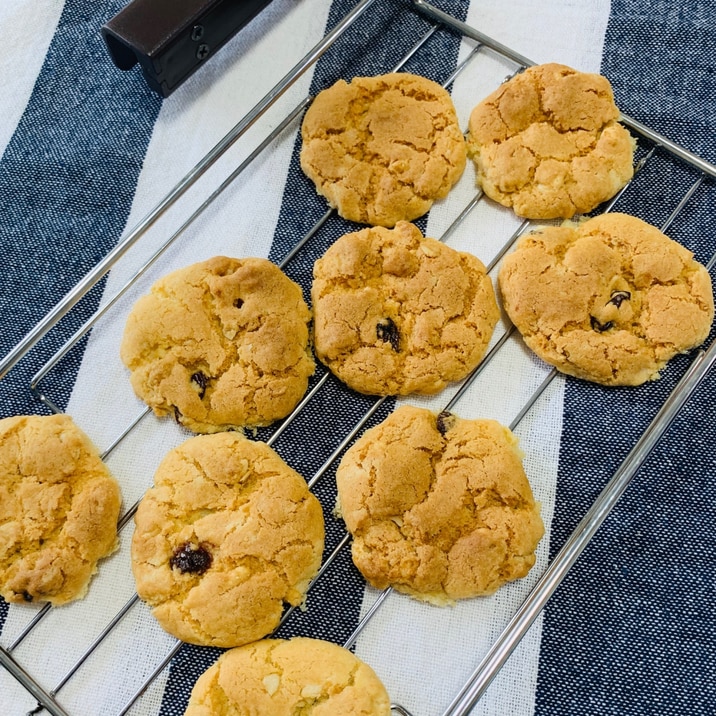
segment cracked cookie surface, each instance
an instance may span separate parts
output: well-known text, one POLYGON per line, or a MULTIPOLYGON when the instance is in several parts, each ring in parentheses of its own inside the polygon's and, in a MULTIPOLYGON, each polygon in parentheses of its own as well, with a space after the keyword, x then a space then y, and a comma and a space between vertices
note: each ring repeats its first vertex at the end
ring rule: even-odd
POLYGON ((194 432, 203 433, 267 425, 289 414, 303 396, 315 367, 308 343, 310 312, 303 299, 301 289, 270 261, 260 258, 235 259, 219 256, 176 271, 157 281, 147 295, 139 299, 128 317, 121 346, 121 358, 131 372, 131 382, 136 394, 159 415, 173 415, 177 421, 194 432))
POLYGON ((356 222, 391 227, 401 220, 411 221, 426 213, 437 199, 444 198, 463 172, 466 164, 466 145, 449 92, 427 78, 405 73, 392 73, 374 77, 356 77, 348 84, 343 79, 318 94, 306 113, 302 126, 301 168, 316 186, 317 190, 342 217, 356 222))
POLYGON ((564 373, 606 385, 637 385, 656 378, 670 359, 701 344, 708 335, 714 313, 712 285, 707 270, 693 259, 691 252, 650 225, 632 216, 609 213, 578 224, 544 228, 527 235, 504 260, 498 279, 505 309, 527 344, 538 356, 564 373))
POLYGON ((388 395, 438 392, 450 382, 464 378, 482 359, 499 315, 491 281, 479 259, 467 253, 457 251, 432 238, 423 238, 418 227, 401 221, 394 229, 375 227, 344 235, 315 263, 312 296, 314 312, 314 338, 316 355, 338 377, 353 389, 366 394, 388 395))
POLYGON ((442 605, 461 599, 492 593, 504 583, 525 576, 535 562, 535 549, 545 530, 522 464, 516 438, 509 430, 493 420, 464 420, 446 412, 436 416, 428 410, 403 405, 378 426, 367 431, 346 453, 337 470, 338 508, 353 538, 352 559, 367 581, 379 590, 389 586, 424 601, 442 605))
POLYGON ((268 639, 230 650, 222 655, 198 680, 193 690, 185 716, 253 716, 260 713, 280 716, 390 716, 390 701, 385 688, 372 669, 345 648, 329 642, 297 636, 289 641, 268 639))
POLYGON ((67 414, 47 416, 17 416, 0 420, 0 595, 9 602, 47 602, 58 605, 83 597, 99 560, 114 551, 117 545, 117 523, 121 502, 119 487, 88 438, 67 414))
POLYGON ((301 605, 309 583, 321 565, 324 535, 323 516, 319 501, 310 493, 303 478, 289 467, 267 444, 251 441, 234 432, 193 437, 168 453, 156 472, 154 486, 148 490, 137 508, 132 546, 132 565, 139 596, 149 604, 161 627, 181 640, 196 644, 223 647, 239 646, 267 635, 279 624, 284 604, 301 605))
POLYGON ((478 183, 488 197, 514 210, 519 216, 534 219, 570 218, 579 213, 587 213, 615 195, 633 177, 633 158, 635 143, 628 130, 618 123, 619 114, 609 81, 601 75, 579 72, 564 65, 552 63, 528 68, 505 83, 474 108, 469 119, 468 152, 476 166, 478 183))

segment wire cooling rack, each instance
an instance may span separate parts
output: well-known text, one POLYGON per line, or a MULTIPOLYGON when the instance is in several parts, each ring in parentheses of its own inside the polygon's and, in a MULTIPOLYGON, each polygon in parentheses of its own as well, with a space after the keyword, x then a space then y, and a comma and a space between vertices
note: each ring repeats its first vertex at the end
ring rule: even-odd
MULTIPOLYGON (((716 341, 694 353, 679 382, 557 554, 535 581, 532 589, 446 709, 443 716, 460 716, 472 709, 516 647, 686 401, 716 360, 716 341)), ((363 0, 258 103, 138 224, 125 234, 115 248, 0 362, 0 377, 4 375, 56 327, 148 231, 279 99, 364 13, 370 12, 375 0, 363 0)), ((308 96, 285 115, 226 178, 168 236, 131 275, 128 281, 95 312, 35 375, 28 389, 53 412, 60 412, 52 396, 52 374, 73 351, 82 350, 89 333, 104 321, 117 320, 111 313, 131 289, 225 190, 261 156, 262 152, 287 133, 294 132, 312 98, 308 96)), ((653 176, 640 184, 641 177, 655 164, 658 170, 674 165, 684 187, 681 199, 657 225, 667 233, 676 220, 688 220, 686 209, 706 200, 705 189, 716 179, 716 167, 627 116, 620 119, 638 138, 634 180, 600 211, 614 211, 625 193, 648 191, 653 176)), ((38 707, 32 713, 48 712, 56 716, 68 716, 69 712, 61 705, 62 690, 73 681, 97 652, 104 649, 134 609, 142 607, 135 593, 114 613, 98 625, 96 637, 50 688, 41 674, 28 672, 14 654, 47 619, 53 607, 41 607, 9 643, 0 645, 0 663, 37 699, 38 707)), ((415 38, 414 45, 396 66, 383 68, 387 71, 401 71, 417 53, 426 52, 442 33, 461 35, 462 58, 453 74, 440 80, 448 89, 460 73, 483 72, 481 62, 490 61, 506 68, 503 79, 530 66, 533 62, 421 0, 413 0, 414 9, 428 19, 427 29, 415 38)), ((520 340, 504 316, 490 349, 480 366, 445 401, 444 410, 459 410, 459 402, 505 347, 520 340)), ((386 398, 369 401, 362 417, 352 426, 318 470, 307 480, 312 490, 380 410, 386 398)), ((131 679, 133 686, 118 716, 131 712, 184 646, 176 641, 150 672, 131 679)), ((537 383, 521 393, 520 403, 508 424, 514 431, 555 380, 564 380, 553 370, 541 364, 537 383)), ((265 441, 274 446, 332 377, 321 367, 306 396, 291 415, 274 428, 265 441)), ((452 219, 440 240, 448 241, 470 221, 484 198, 478 190, 466 204, 451 207, 452 219)), ((103 449, 104 460, 134 436, 144 420, 153 418, 146 408, 117 430, 115 437, 103 449)), ((300 239, 278 264, 283 268, 300 255, 305 246, 336 217, 330 209, 300 239)), ((332 547, 311 587, 338 568, 338 557, 350 545, 347 533, 332 547)), ((531 224, 525 220, 507 237, 486 266, 491 273, 531 224)), ((390 588, 380 594, 345 643, 349 648, 392 593, 390 588)), ((137 502, 120 517, 119 529, 123 530, 134 515, 137 502)), ((122 653, 117 653, 117 674, 131 671, 132 665, 124 663, 122 653)), ((409 710, 398 704, 391 705, 395 713, 411 716, 409 710)), ((715 253, 704 261, 711 272, 716 261, 715 253)), ((282 624, 292 617, 292 608, 284 613, 282 624)), ((132 639, 141 639, 143 634, 132 634, 132 639)))

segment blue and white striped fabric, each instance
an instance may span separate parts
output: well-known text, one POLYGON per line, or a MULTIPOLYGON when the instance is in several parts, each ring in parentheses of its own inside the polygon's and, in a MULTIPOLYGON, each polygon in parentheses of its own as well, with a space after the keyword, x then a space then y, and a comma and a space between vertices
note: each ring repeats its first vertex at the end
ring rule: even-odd
MULTIPOLYGON (((123 74, 110 64, 98 28, 124 5, 118 0, 17 0, 0 6, 0 80, 4 95, 0 124, 0 243, 4 258, 0 302, 0 357, 6 354, 264 95, 355 5, 355 0, 276 0, 170 98, 162 101, 148 90, 138 70, 123 74)), ((707 377, 473 712, 481 714, 708 714, 716 701, 716 538, 716 428, 712 419, 716 380, 707 377)), ((416 716, 440 716, 648 423, 690 361, 686 355, 676 360, 660 381, 635 390, 609 389, 558 377, 516 430, 547 527, 533 574, 490 597, 439 610, 392 593, 361 634, 354 649, 382 678, 394 700, 416 716)), ((621 0, 581 3, 574 0, 441 0, 434 4, 536 62, 557 61, 610 77, 620 109, 712 162, 716 162, 716 1, 621 0)), ((42 388, 60 409, 68 411, 102 449, 140 412, 116 349, 127 310, 157 277, 176 267, 217 254, 266 256, 279 263, 327 208, 297 167, 297 123, 288 127, 114 304, 82 343, 43 380, 42 388)), ((100 305, 105 305, 134 273, 295 106, 338 78, 391 70, 430 24, 404 0, 377 0, 354 25, 146 234, 50 335, 0 381, 0 416, 46 412, 27 387, 34 373, 100 305)), ((118 552, 102 563, 85 600, 50 612, 12 654, 48 691, 54 688, 135 590, 129 565, 129 524, 118 552)), ((72 716, 117 714, 174 646, 141 603, 135 606, 59 692, 57 699, 72 716)), ((331 378, 274 447, 308 479, 317 473, 372 400, 355 396, 331 378)), ((305 634, 344 643, 379 595, 366 587, 345 551, 311 591, 306 612, 293 614, 278 636, 305 634)), ((466 417, 496 417, 507 424, 548 370, 517 343, 509 344, 454 409, 466 417)), ((140 498, 165 452, 188 437, 177 426, 148 417, 107 458, 121 483, 126 508, 140 498)), ((182 714, 195 678, 218 657, 218 650, 184 646, 129 712, 149 716, 182 714)), ((650 191, 626 192, 618 208, 659 223, 667 218, 694 174, 657 160, 638 178, 650 191)), ((520 223, 509 212, 484 201, 448 240, 489 262, 520 223)), ((668 230, 706 263, 716 247, 714 182, 705 182, 700 200, 668 230)), ((515 68, 485 51, 475 71, 465 70, 450 88, 464 127, 471 107, 515 68)), ((444 83, 473 45, 440 30, 405 68, 444 83)), ((428 235, 439 237, 476 192, 469 169, 449 197, 418 223, 428 235)), ((284 269, 307 289, 313 262, 349 224, 333 217, 284 269)), ((0 603, 0 646, 8 649, 38 608, 0 603)), ((35 707, 35 700, 0 667, 0 714, 23 714, 35 707)), ((329 515, 335 491, 331 468, 315 486, 327 510, 328 544, 333 548, 344 534, 342 523, 329 515)), ((410 402, 440 410, 456 391, 452 388, 438 397, 410 402)), ((389 399, 370 420, 373 425, 396 405, 389 399)))

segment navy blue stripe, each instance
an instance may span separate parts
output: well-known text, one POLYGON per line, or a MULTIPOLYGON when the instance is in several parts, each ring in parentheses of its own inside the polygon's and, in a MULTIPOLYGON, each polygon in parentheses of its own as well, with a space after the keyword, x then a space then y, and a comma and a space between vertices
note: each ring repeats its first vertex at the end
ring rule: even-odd
MULTIPOLYGON (((125 4, 122 0, 99 3, 67 0, 25 112, 0 162, 0 239, 3 285, 0 295, 0 355, 4 355, 102 258, 118 239, 126 223, 138 176, 161 101, 148 90, 138 72, 122 73, 111 64, 99 34, 99 27, 125 4)), ((33 373, 96 307, 103 286, 99 286, 50 338, 0 382, 0 416, 45 412, 44 407, 31 397, 28 386, 33 373)), ((74 384, 82 350, 75 351, 52 376, 52 398, 64 409, 74 384)), ((0 599, 0 628, 4 622, 8 607, 0 599)))
MULTIPOLYGON (((422 16, 406 10, 410 3, 404 2, 377 2, 317 64, 310 93, 314 95, 340 78, 375 75, 394 67, 429 26, 422 16)), ((332 378, 276 444, 276 450, 296 469, 308 479, 321 466, 349 430, 373 403, 375 399, 357 395, 332 378)), ((310 592, 307 612, 296 612, 276 636, 285 638, 300 634, 343 644, 357 626, 365 582, 351 562, 349 550, 343 550, 340 558, 310 592)), ((290 249, 325 212, 328 206, 301 171, 298 159, 301 141, 297 139, 284 192, 281 210, 270 254, 272 260, 280 262, 290 249)), ((190 691, 199 675, 217 659, 218 650, 186 646, 172 664, 161 712, 162 716, 178 716, 184 712, 190 691)), ((302 286, 308 301, 314 262, 336 238, 344 233, 362 228, 334 216, 285 268, 288 275, 302 286)), ((456 65, 459 38, 447 32, 440 32, 406 69, 444 83, 456 65)), ((326 555, 345 534, 344 524, 330 514, 335 502, 335 469, 326 473, 314 489, 323 503, 326 523, 326 555)), ((334 0, 329 14, 328 29, 345 16, 355 4, 355 0, 334 0)), ((460 19, 465 19, 468 3, 452 0, 437 4, 460 19)), ((371 421, 371 426, 385 418, 394 405, 392 398, 384 403, 371 421)), ((425 230, 426 218, 416 222, 425 230)))
MULTIPOLYGON (((543 627, 536 714, 713 714, 716 700, 715 538, 716 506, 716 428, 713 418, 716 377, 712 375, 683 411, 548 606, 543 627)), ((663 0, 613 0, 601 70, 612 82, 620 109, 713 162, 716 157, 714 126, 716 87, 713 59, 716 54, 716 1, 674 3, 663 0)), ((570 379, 567 383, 555 518, 552 527, 552 555, 559 548, 662 403, 692 358, 687 356, 676 359, 658 382, 633 389, 610 390, 570 379)), ((661 225, 696 174, 659 158, 639 178, 639 192, 630 190, 617 208, 661 225)), ((704 263, 716 248, 714 184, 710 182, 668 233, 691 248, 704 263)))

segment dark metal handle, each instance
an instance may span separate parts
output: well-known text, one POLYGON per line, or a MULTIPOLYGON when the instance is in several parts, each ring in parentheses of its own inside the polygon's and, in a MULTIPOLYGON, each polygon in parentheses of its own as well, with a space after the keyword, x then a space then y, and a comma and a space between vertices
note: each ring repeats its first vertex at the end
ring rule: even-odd
POLYGON ((134 0, 100 29, 114 64, 122 70, 127 70, 139 63, 150 87, 166 98, 235 34, 272 1, 270 0, 168 0, 134 0))

